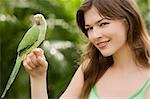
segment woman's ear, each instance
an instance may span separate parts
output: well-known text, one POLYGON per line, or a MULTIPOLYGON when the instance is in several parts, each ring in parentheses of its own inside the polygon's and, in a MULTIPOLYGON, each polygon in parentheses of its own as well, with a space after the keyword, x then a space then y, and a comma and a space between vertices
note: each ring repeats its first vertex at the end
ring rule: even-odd
POLYGON ((124 21, 127 26, 128 24, 128 22, 126 18, 123 18, 123 22, 124 21))
POLYGON ((124 21, 127 31, 128 33, 129 31, 129 24, 126 18, 123 18, 123 23, 124 21))

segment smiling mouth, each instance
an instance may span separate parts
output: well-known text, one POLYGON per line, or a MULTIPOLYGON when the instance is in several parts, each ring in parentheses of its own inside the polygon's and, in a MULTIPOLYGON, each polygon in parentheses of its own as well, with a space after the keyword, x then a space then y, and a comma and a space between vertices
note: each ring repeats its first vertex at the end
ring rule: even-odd
POLYGON ((107 44, 111 41, 109 40, 105 41, 103 41, 96 44, 100 49, 103 49, 107 47, 107 44))

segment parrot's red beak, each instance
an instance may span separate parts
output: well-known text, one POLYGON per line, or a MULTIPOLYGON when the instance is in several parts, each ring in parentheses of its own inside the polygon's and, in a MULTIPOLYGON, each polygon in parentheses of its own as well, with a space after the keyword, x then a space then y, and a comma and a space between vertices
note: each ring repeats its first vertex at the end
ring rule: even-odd
POLYGON ((39 25, 40 25, 40 20, 35 20, 36 24, 39 25))
POLYGON ((39 18, 35 18, 34 23, 34 24, 39 25, 40 25, 40 19, 39 18))

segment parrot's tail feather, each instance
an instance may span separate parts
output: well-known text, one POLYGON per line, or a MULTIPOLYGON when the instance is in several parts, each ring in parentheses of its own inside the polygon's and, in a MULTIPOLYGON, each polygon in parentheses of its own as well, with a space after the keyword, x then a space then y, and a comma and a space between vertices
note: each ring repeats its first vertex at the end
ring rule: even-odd
POLYGON ((21 61, 21 56, 20 58, 18 54, 17 59, 15 65, 9 79, 5 88, 1 97, 2 98, 4 98, 5 95, 8 90, 13 82, 18 72, 21 65, 22 59, 21 61))

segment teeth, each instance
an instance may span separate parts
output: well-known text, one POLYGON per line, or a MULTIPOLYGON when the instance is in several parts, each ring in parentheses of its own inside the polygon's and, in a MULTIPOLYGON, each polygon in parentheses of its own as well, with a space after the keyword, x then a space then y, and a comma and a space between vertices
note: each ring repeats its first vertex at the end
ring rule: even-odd
POLYGON ((104 48, 110 40, 106 40, 108 41, 105 41, 97 43, 97 44, 100 48, 104 48))
POLYGON ((107 40, 107 41, 96 42, 96 45, 99 45, 100 44, 109 42, 111 40, 107 40))
POLYGON ((109 42, 111 40, 106 40, 108 41, 99 42, 102 43, 109 42))

